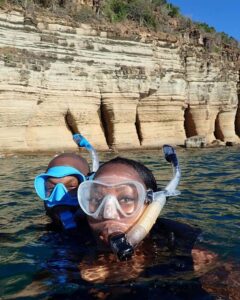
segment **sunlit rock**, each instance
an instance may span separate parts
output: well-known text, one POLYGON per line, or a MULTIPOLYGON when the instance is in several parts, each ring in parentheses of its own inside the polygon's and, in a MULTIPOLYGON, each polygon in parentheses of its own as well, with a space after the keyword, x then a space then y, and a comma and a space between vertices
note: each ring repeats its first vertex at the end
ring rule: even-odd
MULTIPOLYGON (((221 57, 220 54, 204 52, 204 42, 199 38, 193 42, 191 35, 181 40, 169 34, 162 33, 154 37, 147 33, 139 33, 136 39, 122 38, 111 29, 92 27, 87 24, 81 24, 77 27, 42 16, 31 20, 20 12, 7 12, 0 10, 0 148, 2 152, 27 151, 53 151, 76 150, 76 146, 72 139, 72 133, 81 132, 98 150, 115 149, 155 149, 166 143, 177 145, 184 145, 185 139, 197 135, 204 137, 207 145, 217 139, 225 142, 239 143, 240 129, 240 118, 237 87, 239 72, 234 62, 227 56, 221 57)), ((80 1, 82 5, 86 1, 80 1)))

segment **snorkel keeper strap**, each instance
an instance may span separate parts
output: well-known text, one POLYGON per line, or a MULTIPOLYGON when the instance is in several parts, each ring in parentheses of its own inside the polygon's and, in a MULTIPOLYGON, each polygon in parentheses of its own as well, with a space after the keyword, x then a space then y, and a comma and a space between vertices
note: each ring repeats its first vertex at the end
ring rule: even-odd
POLYGON ((88 150, 91 156, 92 160, 92 172, 96 172, 98 170, 99 166, 99 159, 96 151, 94 147, 89 143, 87 139, 80 134, 76 133, 78 134, 73 134, 73 139, 75 142, 79 147, 83 147, 88 150))

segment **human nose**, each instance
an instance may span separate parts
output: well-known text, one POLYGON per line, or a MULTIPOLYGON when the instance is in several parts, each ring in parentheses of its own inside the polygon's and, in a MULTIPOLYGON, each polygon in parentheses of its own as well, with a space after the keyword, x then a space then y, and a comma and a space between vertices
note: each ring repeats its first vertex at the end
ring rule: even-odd
POLYGON ((116 199, 115 197, 111 195, 107 195, 105 198, 105 201, 103 215, 104 219, 119 219, 119 215, 117 211, 116 203, 116 199))

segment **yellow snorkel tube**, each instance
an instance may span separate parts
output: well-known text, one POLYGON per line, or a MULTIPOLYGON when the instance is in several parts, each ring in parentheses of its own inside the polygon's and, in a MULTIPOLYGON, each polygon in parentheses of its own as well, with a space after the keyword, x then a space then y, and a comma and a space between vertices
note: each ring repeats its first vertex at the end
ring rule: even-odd
POLYGON ((120 260, 127 260, 131 258, 134 252, 134 248, 143 240, 150 231, 160 214, 162 209, 166 202, 166 198, 170 196, 175 196, 181 194, 176 189, 180 181, 181 173, 177 157, 175 151, 172 146, 167 145, 163 145, 163 152, 166 160, 172 164, 173 168, 173 177, 172 179, 163 191, 155 192, 150 192, 147 196, 151 197, 150 203, 136 224, 125 234, 121 233, 114 236, 110 238, 110 244, 112 249, 117 255, 120 260))

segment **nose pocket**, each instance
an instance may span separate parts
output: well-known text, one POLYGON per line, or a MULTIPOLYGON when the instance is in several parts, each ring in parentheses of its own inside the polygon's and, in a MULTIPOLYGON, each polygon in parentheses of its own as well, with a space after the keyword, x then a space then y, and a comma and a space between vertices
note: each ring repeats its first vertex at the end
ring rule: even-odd
POLYGON ((53 201, 53 200, 57 201, 61 201, 63 197, 67 194, 67 191, 65 187, 62 183, 58 183, 55 187, 49 198, 49 201, 53 201))
POLYGON ((117 201, 115 197, 111 195, 109 195, 105 197, 103 212, 103 217, 106 219, 119 219, 119 215, 117 209, 116 201, 117 201))

